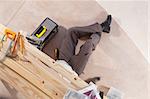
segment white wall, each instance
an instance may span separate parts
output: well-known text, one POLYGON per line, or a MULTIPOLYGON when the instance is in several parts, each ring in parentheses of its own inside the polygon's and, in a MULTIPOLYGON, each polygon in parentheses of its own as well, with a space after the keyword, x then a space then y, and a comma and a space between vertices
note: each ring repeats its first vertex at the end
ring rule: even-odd
POLYGON ((148 31, 148 48, 149 50, 148 59, 150 63, 150 0, 149 0, 148 5, 148 28, 149 26, 148 31))
MULTIPOLYGON (((119 24, 126 32, 128 35, 133 41, 145 57, 148 61, 148 1, 144 0, 133 0, 135 1, 127 0, 116 0, 118 1, 110 0, 97 0, 100 5, 105 9, 106 9, 108 13, 112 14, 115 19, 119 24)), ((150 59, 149 57, 149 61, 150 63, 150 59)))

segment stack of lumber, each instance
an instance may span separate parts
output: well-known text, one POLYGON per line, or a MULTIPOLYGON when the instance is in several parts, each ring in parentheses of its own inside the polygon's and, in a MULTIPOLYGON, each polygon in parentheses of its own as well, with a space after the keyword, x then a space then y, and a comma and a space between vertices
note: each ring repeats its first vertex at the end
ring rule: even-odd
MULTIPOLYGON (((29 43, 24 39, 25 45, 25 52, 24 57, 27 61, 22 60, 16 57, 16 58, 5 57, 5 59, 4 60, 0 62, 0 78, 7 82, 8 83, 21 93, 28 99, 32 98, 33 99, 62 99, 68 89, 71 88, 77 90, 81 89, 89 85, 81 79, 76 75, 73 74, 75 73, 70 72, 67 70, 62 66, 56 63, 55 60, 52 59, 47 55, 39 50, 29 43)), ((6 28, 6 27, 0 24, 0 33, 3 33, 6 28)), ((25 32, 21 32, 24 34, 25 34, 25 32)))

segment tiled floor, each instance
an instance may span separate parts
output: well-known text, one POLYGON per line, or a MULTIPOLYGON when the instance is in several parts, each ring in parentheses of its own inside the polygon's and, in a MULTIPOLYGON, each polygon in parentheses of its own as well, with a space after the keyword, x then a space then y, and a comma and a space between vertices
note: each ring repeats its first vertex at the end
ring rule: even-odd
MULTIPOLYGON (((89 77, 97 76, 101 76, 102 80, 97 85, 104 85, 113 86, 119 89, 125 93, 125 99, 148 99, 147 94, 148 90, 147 86, 148 68, 148 64, 138 49, 132 41, 127 35, 125 31, 122 30, 115 20, 113 20, 112 25, 112 29, 110 34, 103 34, 100 42, 96 49, 91 56, 83 74, 82 73, 81 78, 85 79, 89 77)), ((100 22, 104 20, 107 14, 106 12, 96 1, 92 0, 87 1, 87 0, 61 0, 25 0, 27 1, 21 0, 0 0, 0 23, 6 25, 16 31, 18 31, 21 29, 30 33, 36 28, 45 17, 49 17, 56 21, 57 23, 66 27, 89 25, 97 21, 100 22)))

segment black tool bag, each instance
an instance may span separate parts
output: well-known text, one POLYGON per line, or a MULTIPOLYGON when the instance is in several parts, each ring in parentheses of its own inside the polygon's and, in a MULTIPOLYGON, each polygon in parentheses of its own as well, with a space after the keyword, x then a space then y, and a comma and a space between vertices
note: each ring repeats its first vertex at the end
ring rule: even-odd
POLYGON ((42 50, 42 49, 47 42, 48 41, 58 32, 58 26, 54 21, 47 17, 39 26, 31 35, 29 35, 26 37, 31 44, 35 45, 38 49, 42 50))

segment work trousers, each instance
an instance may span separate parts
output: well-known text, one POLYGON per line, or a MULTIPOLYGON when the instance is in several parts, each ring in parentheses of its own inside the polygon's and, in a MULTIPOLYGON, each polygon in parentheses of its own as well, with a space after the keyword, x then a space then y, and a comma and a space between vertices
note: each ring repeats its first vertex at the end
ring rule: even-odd
MULTIPOLYGON (((50 41, 49 48, 47 44, 45 48, 42 50, 49 55, 53 57, 49 50, 47 49, 51 48, 51 50, 55 49, 51 47, 58 45, 60 46, 57 46, 58 50, 59 50, 59 54, 58 59, 61 60, 65 60, 72 68, 76 73, 80 75, 83 71, 88 61, 89 57, 95 49, 97 44, 99 43, 102 31, 102 28, 100 24, 96 23, 93 24, 88 26, 78 27, 74 27, 70 28, 65 32, 67 33, 61 33, 61 35, 62 38, 60 41, 59 37, 57 41, 53 39, 52 42, 50 39, 49 43, 50 41), (79 52, 76 55, 75 53, 76 47, 78 43, 78 39, 85 37, 86 37, 85 42, 80 48, 79 52), (62 36, 62 35, 66 35, 64 36, 62 36), (57 44, 58 43, 60 44, 57 44), (54 46, 51 46, 52 45, 54 46)), ((60 32, 59 29, 58 32, 60 32)), ((57 39, 56 36, 55 39, 57 39)))

